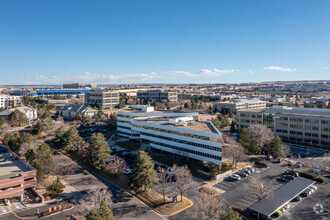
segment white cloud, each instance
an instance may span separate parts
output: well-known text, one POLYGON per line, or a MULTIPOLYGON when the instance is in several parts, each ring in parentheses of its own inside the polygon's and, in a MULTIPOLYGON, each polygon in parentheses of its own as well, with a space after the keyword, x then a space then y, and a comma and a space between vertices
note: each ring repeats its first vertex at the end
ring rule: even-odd
POLYGON ((195 77, 198 75, 194 74, 190 73, 192 72, 184 71, 168 71, 164 73, 167 74, 175 76, 184 76, 191 77, 195 77))
POLYGON ((328 67, 323 67, 324 70, 328 70, 328 67))
POLYGON ((183 71, 179 70, 159 72, 141 73, 115 74, 101 74, 89 72, 83 72, 79 74, 74 74, 58 75, 58 76, 45 74, 32 76, 25 76, 24 79, 26 84, 59 84, 77 82, 85 84, 87 83, 104 84, 114 84, 137 83, 144 83, 161 82, 170 80, 174 81, 181 80, 182 82, 182 78, 210 77, 216 77, 225 74, 234 73, 240 71, 237 69, 221 69, 223 70, 215 69, 202 69, 196 73, 192 73, 188 71, 183 71))
POLYGON ((264 67, 264 70, 273 70, 285 72, 291 72, 296 71, 296 68, 284 68, 276 66, 267 66, 269 67, 264 67))
POLYGON ((202 75, 207 76, 219 76, 223 74, 233 73, 235 72, 239 72, 239 70, 237 69, 231 69, 225 70, 227 69, 222 70, 216 69, 203 69, 198 72, 202 75))

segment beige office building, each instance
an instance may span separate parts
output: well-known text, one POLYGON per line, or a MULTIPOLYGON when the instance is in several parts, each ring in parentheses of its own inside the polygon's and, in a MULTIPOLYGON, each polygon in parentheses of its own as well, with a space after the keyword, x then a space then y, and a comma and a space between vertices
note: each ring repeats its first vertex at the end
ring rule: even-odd
POLYGON ((330 148, 330 109, 302 108, 296 108, 281 106, 274 106, 270 108, 260 109, 241 110, 237 112, 237 128, 240 130, 249 126, 249 125, 258 123, 263 124, 270 128, 274 131, 274 134, 279 136, 286 142, 307 145, 311 145, 321 147, 330 148))
POLYGON ((85 105, 96 106, 100 107, 104 109, 111 109, 116 107, 119 103, 119 92, 117 92, 106 90, 90 90, 89 92, 85 93, 85 105))
POLYGON ((264 101, 257 99, 236 99, 231 101, 221 102, 217 103, 217 108, 220 112, 221 109, 225 109, 234 113, 235 113, 240 110, 249 109, 256 109, 265 108, 266 106, 266 101, 264 101))

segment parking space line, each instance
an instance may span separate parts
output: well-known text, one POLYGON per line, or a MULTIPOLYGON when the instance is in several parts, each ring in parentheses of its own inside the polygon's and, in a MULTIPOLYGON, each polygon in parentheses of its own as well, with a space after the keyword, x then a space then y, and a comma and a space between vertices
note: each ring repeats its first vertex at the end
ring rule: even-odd
POLYGON ((219 185, 216 187, 220 188, 223 188, 227 190, 231 188, 231 187, 219 185))
POLYGON ((249 200, 255 202, 256 199, 254 198, 245 197, 244 199, 249 200))
POLYGON ((245 206, 243 207, 248 207, 250 206, 240 202, 236 202, 239 204, 245 206))
POLYGON ((253 204, 253 202, 243 199, 239 200, 241 201, 248 204, 253 204))
POLYGON ((222 182, 218 184, 222 184, 226 186, 232 187, 234 185, 232 185, 228 183, 227 183, 222 182))

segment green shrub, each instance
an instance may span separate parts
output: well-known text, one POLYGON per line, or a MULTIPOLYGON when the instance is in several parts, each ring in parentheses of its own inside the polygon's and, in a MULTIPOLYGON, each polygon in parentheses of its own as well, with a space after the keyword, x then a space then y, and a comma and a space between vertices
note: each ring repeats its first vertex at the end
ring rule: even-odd
POLYGON ((45 197, 51 196, 49 197, 51 197, 55 195, 55 191, 48 191, 42 195, 45 197))
POLYGON ((321 178, 316 178, 314 179, 317 183, 324 184, 324 180, 321 178))
POLYGON ((318 183, 319 183, 323 184, 324 182, 325 181, 321 178, 318 178, 315 176, 311 174, 300 172, 298 172, 300 177, 301 177, 313 180, 317 182, 318 183))
POLYGON ((47 188, 49 191, 55 191, 53 192, 58 194, 63 192, 63 188, 65 187, 63 183, 59 182, 53 184, 47 188))
POLYGON ((313 180, 315 178, 314 175, 308 174, 309 173, 298 172, 300 177, 301 177, 313 180))
POLYGON ((260 161, 256 161, 255 164, 255 165, 260 167, 267 168, 268 167, 266 163, 260 161))

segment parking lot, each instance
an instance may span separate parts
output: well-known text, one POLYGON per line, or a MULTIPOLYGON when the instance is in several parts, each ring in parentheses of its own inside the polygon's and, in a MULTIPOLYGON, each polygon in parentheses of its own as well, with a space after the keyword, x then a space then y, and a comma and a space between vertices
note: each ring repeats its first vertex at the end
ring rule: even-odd
MULTIPOLYGON (((232 180, 229 178, 224 179, 223 181, 214 186, 225 191, 226 192, 218 196, 224 199, 224 201, 228 206, 233 205, 237 206, 244 209, 248 207, 258 201, 258 197, 254 193, 249 190, 251 183, 249 180, 249 177, 243 177, 239 180, 232 180)), ((254 172, 248 176, 260 175, 261 180, 265 181, 266 185, 265 186, 267 192, 271 192, 284 185, 286 182, 277 180, 281 173, 288 169, 286 165, 275 164, 269 163, 268 164, 270 168, 265 170, 260 173, 254 172)))

